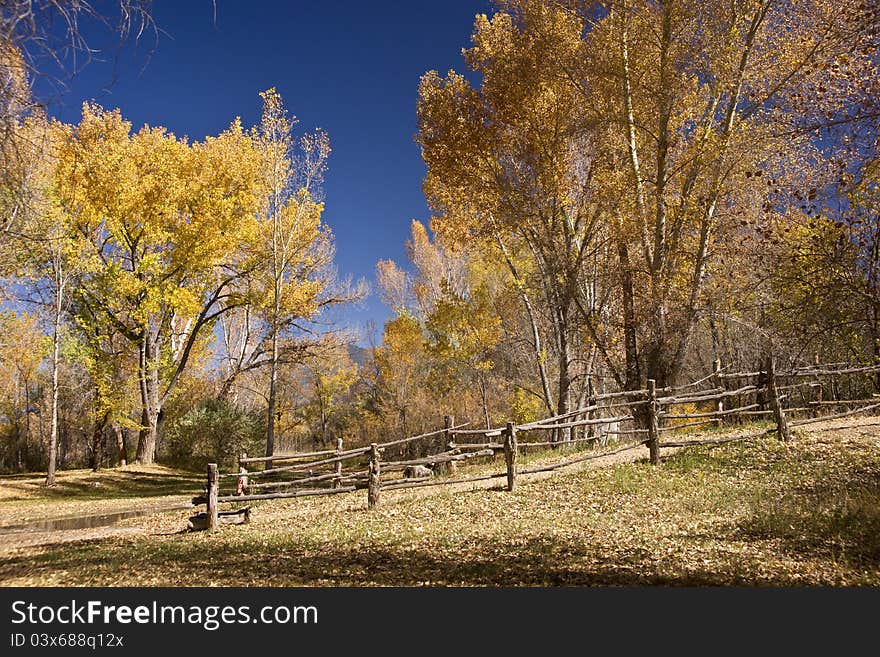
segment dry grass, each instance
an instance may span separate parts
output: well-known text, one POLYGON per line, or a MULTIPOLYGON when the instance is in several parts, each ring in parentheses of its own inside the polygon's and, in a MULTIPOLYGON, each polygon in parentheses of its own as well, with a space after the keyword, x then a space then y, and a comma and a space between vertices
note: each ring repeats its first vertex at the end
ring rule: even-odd
POLYGON ((59 517, 88 514, 111 513, 117 511, 168 505, 188 500, 204 485, 204 477, 155 465, 148 466, 131 465, 95 473, 90 470, 60 471, 56 477, 57 485, 51 488, 44 487, 45 475, 30 474, 0 476, 0 525, 11 525, 59 517))
POLYGON ((835 430, 814 426, 787 446, 773 440, 711 448, 691 447, 668 457, 659 469, 640 460, 596 469, 591 463, 525 482, 512 494, 495 487, 455 492, 442 488, 382 493, 382 506, 368 512, 364 491, 334 497, 281 500, 255 504, 251 525, 225 528, 215 534, 182 532, 189 512, 178 512, 124 521, 109 535, 83 540, 0 547, 0 584, 9 585, 241 586, 460 585, 494 586, 579 585, 842 585, 880 586, 880 432, 869 426, 835 430))

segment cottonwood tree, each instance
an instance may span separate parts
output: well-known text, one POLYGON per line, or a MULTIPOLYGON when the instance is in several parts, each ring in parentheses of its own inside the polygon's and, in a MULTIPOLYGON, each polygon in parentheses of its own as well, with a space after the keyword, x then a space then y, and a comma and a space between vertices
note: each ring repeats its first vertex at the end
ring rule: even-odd
POLYGON ((309 133, 296 142, 292 133, 297 120, 285 110, 280 94, 273 88, 261 93, 263 110, 261 122, 253 134, 264 161, 264 173, 267 192, 261 219, 263 245, 267 252, 266 265, 254 273, 253 286, 263 290, 259 308, 265 323, 268 342, 266 365, 269 371, 269 385, 267 419, 266 455, 274 454, 278 373, 281 360, 281 340, 285 331, 295 327, 297 322, 312 318, 326 300, 321 298, 329 283, 329 270, 333 258, 332 238, 327 228, 321 224, 321 186, 330 150, 329 140, 324 132, 309 133))
POLYGON ((333 261, 335 253, 332 232, 321 220, 323 209, 323 178, 331 148, 327 134, 320 130, 295 138, 294 131, 297 121, 285 108, 280 94, 273 88, 261 93, 263 108, 261 121, 250 134, 260 157, 260 172, 263 189, 257 220, 258 230, 254 253, 259 263, 238 285, 248 303, 227 317, 222 327, 227 373, 222 392, 227 395, 241 374, 253 373, 257 379, 264 369, 268 374, 266 456, 272 456, 275 448, 278 418, 279 373, 282 366, 300 363, 309 356, 321 352, 324 341, 315 323, 325 309, 360 299, 365 293, 364 285, 337 281, 333 261))
MULTIPOLYGON (((636 389, 648 377, 668 386, 680 376, 698 323, 711 306, 707 295, 726 244, 766 229, 773 216, 799 206, 798 193, 810 196, 824 171, 814 163, 832 154, 842 156, 840 131, 875 119, 877 3, 778 0, 629 2, 550 2, 546 0, 502 1, 492 19, 479 15, 467 63, 482 75, 480 89, 473 88, 463 76, 427 74, 420 87, 419 138, 428 167, 425 194, 441 216, 438 229, 495 239, 515 278, 522 282, 524 310, 537 330, 540 307, 546 308, 559 375, 556 409, 566 409, 566 363, 579 326, 587 329, 587 340, 577 350, 595 350, 619 386, 636 389)), ((547 373, 536 347, 539 374, 548 400, 547 373)))
POLYGON ((774 237, 781 243, 775 254, 763 253, 773 264, 772 276, 768 276, 772 290, 770 308, 776 331, 794 337, 799 350, 808 356, 820 352, 827 357, 870 362, 880 361, 880 213, 877 159, 867 162, 850 188, 837 212, 828 207, 819 212, 799 215, 796 221, 787 221, 774 237))
POLYGON ((582 24, 563 10, 525 1, 493 17, 477 16, 473 37, 474 47, 464 53, 469 68, 481 74, 480 89, 474 89, 464 76, 451 72, 443 79, 433 71, 424 76, 419 87, 419 141, 428 170, 424 185, 425 194, 438 216, 431 226, 446 239, 460 244, 472 241, 491 251, 507 268, 520 298, 529 329, 534 363, 547 411, 563 414, 571 410, 574 378, 590 374, 591 363, 580 374, 577 353, 590 351, 578 326, 577 309, 588 265, 600 250, 602 209, 595 197, 596 159, 592 121, 576 86, 564 75, 565 68, 576 65, 583 58, 582 24), (551 365, 557 377, 551 384, 551 365))
POLYGON ((620 285, 624 311, 627 379, 634 385, 637 374, 668 385, 680 375, 696 325, 708 303, 704 293, 726 243, 735 242, 748 227, 766 226, 768 215, 796 204, 795 192, 810 193, 815 162, 828 155, 820 141, 841 125, 856 125, 871 115, 866 82, 877 74, 871 52, 876 43, 876 9, 857 2, 757 0, 709 3, 674 0, 663 2, 609 2, 599 19, 587 3, 575 3, 575 13, 586 25, 584 66, 566 71, 604 124, 612 160, 627 174, 613 192, 619 194, 619 214, 611 224, 620 254, 621 281, 631 278, 634 285, 620 285), (864 21, 864 11, 874 11, 874 21, 864 21))
POLYGON ((217 318, 244 301, 234 285, 256 266, 251 254, 259 228, 256 218, 262 186, 260 154, 237 120, 221 135, 190 144, 159 128, 145 127, 135 134, 119 112, 85 104, 81 122, 75 126, 57 126, 62 133, 55 184, 60 203, 82 245, 81 298, 114 325, 115 329, 137 348, 142 428, 137 451, 138 463, 152 463, 164 419, 163 408, 184 373, 194 352, 206 341, 217 318))

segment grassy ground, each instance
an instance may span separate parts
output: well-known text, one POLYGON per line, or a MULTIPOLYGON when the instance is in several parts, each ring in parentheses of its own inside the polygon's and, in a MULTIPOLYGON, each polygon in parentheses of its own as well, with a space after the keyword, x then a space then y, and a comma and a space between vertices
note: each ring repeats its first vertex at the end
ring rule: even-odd
MULTIPOLYGON (((444 488, 382 493, 381 507, 367 511, 364 491, 327 498, 280 500, 254 504, 251 525, 224 528, 215 534, 181 532, 190 513, 185 511, 123 521, 113 534, 82 540, 19 546, 0 536, 0 585, 345 585, 817 585, 880 585, 880 433, 875 425, 845 429, 802 432, 787 446, 772 440, 710 448, 692 447, 667 457, 661 467, 653 468, 642 460, 597 468, 582 464, 549 476, 524 479, 515 494, 494 488, 453 492, 444 488)), ((1 513, 17 506, 0 500, 1 513)), ((201 477, 187 491, 199 489, 201 477)))
POLYGON ((61 471, 57 476, 57 485, 49 489, 44 486, 45 474, 5 475, 0 477, 0 525, 11 525, 59 517, 89 514, 109 513, 136 508, 148 508, 186 501, 204 486, 204 475, 196 475, 155 465, 149 466, 131 465, 95 473, 90 470, 61 471))

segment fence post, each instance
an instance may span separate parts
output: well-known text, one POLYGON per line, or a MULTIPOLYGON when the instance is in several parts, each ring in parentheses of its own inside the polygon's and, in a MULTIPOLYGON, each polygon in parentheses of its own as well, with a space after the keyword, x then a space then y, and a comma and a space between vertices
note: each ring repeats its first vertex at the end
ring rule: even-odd
POLYGON ((376 443, 372 443, 370 447, 370 455, 368 485, 368 508, 372 509, 378 505, 380 493, 380 464, 378 447, 376 443))
MULTIPOLYGON (((716 358, 713 364, 713 377, 714 387, 719 388, 723 388, 723 379, 721 375, 721 358, 716 358)), ((723 397, 718 400, 716 410, 720 414, 725 411, 723 397)), ((723 425, 723 416, 719 416, 716 421, 716 427, 720 429, 723 425)))
MULTIPOLYGON (((450 415, 444 416, 444 422, 445 430, 443 435, 446 451, 454 451, 454 435, 451 430, 454 425, 454 416, 450 415)), ((454 461, 449 461, 444 464, 445 467, 441 469, 453 477, 457 472, 457 463, 454 461)))
POLYGON ((504 448, 507 471, 508 491, 514 491, 516 487, 518 447, 517 448, 516 428, 512 422, 506 423, 504 448))
MULTIPOLYGON (((342 472, 343 464, 341 460, 335 464, 335 471, 336 477, 334 480, 333 488, 337 488, 341 487, 342 472)), ((338 437, 336 443, 336 456, 341 457, 343 450, 343 437, 338 437)))
POLYGON ((247 458, 247 452, 241 451, 239 458, 239 470, 238 468, 239 476, 237 482, 236 495, 242 495, 246 494, 248 486, 248 472, 244 462, 247 458))
POLYGON ((767 390, 773 414, 777 424, 777 429, 780 440, 785 441, 790 440, 790 431, 779 397, 776 380, 773 355, 769 355, 767 361, 767 390))
POLYGON ((218 526, 218 506, 219 486, 218 467, 216 463, 209 463, 207 467, 208 490, 207 501, 207 519, 208 523, 207 527, 209 531, 215 530, 218 526))
POLYGON ((656 381, 653 379, 647 379, 648 403, 648 443, 651 465, 659 465, 660 461, 659 438, 659 429, 658 416, 659 406, 657 402, 656 389, 656 381))

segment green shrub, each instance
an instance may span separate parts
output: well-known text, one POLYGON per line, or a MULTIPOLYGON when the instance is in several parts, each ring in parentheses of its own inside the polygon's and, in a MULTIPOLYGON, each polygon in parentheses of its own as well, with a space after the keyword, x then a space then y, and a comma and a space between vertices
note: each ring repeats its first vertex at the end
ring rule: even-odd
POLYGON ((260 413, 242 409, 223 401, 211 399, 203 402, 167 426, 160 455, 161 461, 174 466, 201 470, 210 462, 215 462, 223 469, 231 469, 236 465, 238 456, 242 451, 252 454, 263 453, 265 438, 265 421, 260 413))

